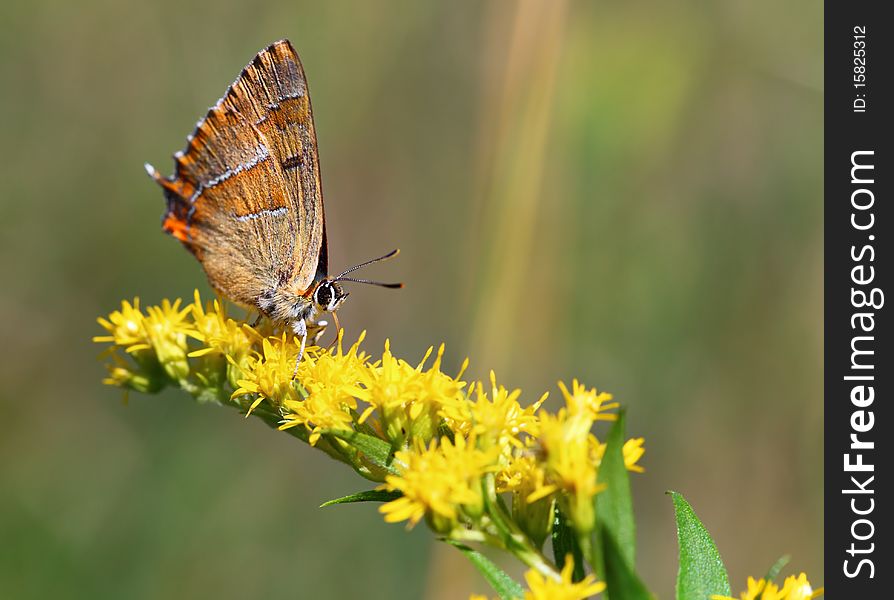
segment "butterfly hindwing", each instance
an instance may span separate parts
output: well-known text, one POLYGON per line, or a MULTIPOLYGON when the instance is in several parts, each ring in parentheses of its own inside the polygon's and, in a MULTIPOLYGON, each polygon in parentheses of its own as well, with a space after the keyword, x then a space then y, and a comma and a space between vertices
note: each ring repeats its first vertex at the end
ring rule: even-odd
POLYGON ((175 176, 169 180, 153 175, 165 189, 169 207, 162 227, 180 240, 199 258, 213 287, 241 305, 255 306, 260 295, 287 281, 292 275, 293 246, 299 226, 296 212, 287 194, 282 171, 266 137, 237 111, 220 105, 212 108, 190 138, 186 150, 175 155, 176 163, 175 176))

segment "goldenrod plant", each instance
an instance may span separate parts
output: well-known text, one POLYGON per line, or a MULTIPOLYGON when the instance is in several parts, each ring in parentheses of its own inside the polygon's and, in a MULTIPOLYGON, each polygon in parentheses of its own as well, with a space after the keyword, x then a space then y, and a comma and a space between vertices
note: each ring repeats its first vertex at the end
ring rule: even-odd
MULTIPOLYGON (((415 366, 393 354, 389 342, 375 358, 362 349, 363 334, 348 347, 341 330, 332 348, 310 345, 295 369, 301 343, 289 334, 274 332, 269 322, 253 326, 228 316, 221 301, 203 303, 197 291, 193 303, 163 301, 160 305, 141 308, 138 298, 98 321, 107 332, 93 341, 107 344, 108 385, 153 394, 169 386, 179 387, 201 403, 226 405, 297 438, 346 465, 371 484, 355 493, 325 502, 323 506, 357 502, 377 502, 385 521, 413 527, 423 522, 433 534, 467 556, 501 599, 578 599, 599 595, 614 600, 653 598, 635 570, 636 535, 628 473, 643 473, 644 439, 625 437, 624 412, 610 395, 577 382, 557 384, 565 405, 552 413, 542 407, 547 394, 524 406, 519 392, 500 384, 492 371, 487 382, 467 382, 463 377, 468 359, 454 376, 440 370, 445 347, 431 348, 415 366), (510 577, 481 552, 487 548, 509 553, 526 565, 525 586, 510 577), (597 437, 597 426, 604 424, 608 430, 597 437)), ((669 492, 676 514, 680 553, 676 598, 683 600, 724 600, 732 597, 726 571, 711 537, 681 494, 669 492)), ((762 579, 749 578, 742 600, 805 600, 822 596, 822 588, 813 589, 803 573, 775 584, 781 562, 762 579)))

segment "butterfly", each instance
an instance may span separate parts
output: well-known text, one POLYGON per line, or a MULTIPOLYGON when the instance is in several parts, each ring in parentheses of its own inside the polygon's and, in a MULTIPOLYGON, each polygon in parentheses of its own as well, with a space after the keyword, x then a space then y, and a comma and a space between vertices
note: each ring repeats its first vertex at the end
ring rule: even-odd
POLYGON ((214 290, 239 305, 257 310, 275 324, 290 328, 301 341, 296 368, 303 355, 309 331, 314 341, 328 323, 321 318, 327 313, 334 314, 348 295, 339 283, 354 282, 397 288, 403 284, 384 283, 347 276, 359 268, 391 258, 398 250, 355 266, 334 277, 328 274, 328 250, 316 136, 305 74, 297 53, 289 40, 280 40, 258 53, 188 137, 185 149, 174 154, 174 176, 165 178, 149 164, 144 165, 149 175, 162 187, 167 205, 161 224, 164 230, 182 243, 199 260, 214 290))

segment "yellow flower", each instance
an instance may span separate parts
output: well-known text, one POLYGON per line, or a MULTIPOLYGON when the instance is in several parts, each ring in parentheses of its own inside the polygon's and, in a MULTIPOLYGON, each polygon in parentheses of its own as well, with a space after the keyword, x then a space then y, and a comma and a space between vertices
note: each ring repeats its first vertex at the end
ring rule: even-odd
POLYGON ((447 534, 458 525, 461 517, 473 520, 480 516, 483 510, 482 477, 487 473, 495 470, 496 450, 486 451, 477 448, 474 439, 467 441, 458 435, 453 443, 446 437, 441 438, 440 445, 433 439, 428 447, 418 444, 414 450, 404 450, 396 453, 396 464, 404 465, 399 475, 389 475, 380 489, 399 491, 404 495, 380 507, 387 522, 409 521, 408 526, 412 527, 425 516, 434 531, 447 534))
MULTIPOLYGON (((300 341, 283 333, 280 338, 272 337, 262 339, 262 351, 249 366, 242 379, 237 382, 239 386, 232 394, 233 398, 244 395, 257 395, 249 410, 249 413, 266 399, 273 408, 279 409, 289 400, 297 400, 302 399, 292 379, 298 355, 300 341)), ((306 359, 312 360, 309 352, 306 359)))
POLYGON ((545 473, 543 466, 533 454, 529 452, 512 454, 502 465, 496 476, 496 489, 498 493, 511 492, 518 492, 526 496, 544 487, 545 473))
POLYGON ((303 400, 284 400, 284 410, 288 411, 283 418, 283 423, 279 428, 283 430, 303 424, 311 433, 308 441, 313 447, 325 429, 351 430, 354 422, 350 409, 356 407, 356 401, 352 398, 347 399, 339 396, 335 390, 324 388, 303 400))
POLYGON ((534 543, 538 549, 542 546, 552 527, 553 499, 550 495, 555 489, 552 485, 543 493, 539 493, 548 486, 545 481, 546 475, 543 466, 530 451, 512 454, 508 460, 501 461, 501 467, 496 476, 496 493, 512 492, 512 515, 522 529, 534 543), (529 502, 530 497, 538 498, 529 502))
POLYGON ((122 308, 111 313, 108 319, 100 317, 96 321, 112 335, 105 336, 93 336, 93 342, 109 342, 121 347, 128 353, 140 350, 151 349, 150 342, 144 324, 144 318, 139 306, 139 298, 135 298, 132 304, 126 300, 122 302, 122 308))
POLYGON ((572 391, 569 391, 563 382, 557 382, 566 401, 567 408, 571 414, 585 413, 594 421, 602 420, 613 421, 617 419, 617 415, 606 412, 618 408, 619 403, 611 401, 614 396, 605 392, 598 393, 595 387, 589 390, 575 378, 572 383, 572 391))
POLYGON ((573 558, 569 555, 561 572, 561 581, 546 577, 536 570, 531 568, 524 576, 530 590, 525 593, 525 600, 583 600, 603 591, 606 587, 604 582, 597 582, 592 574, 585 576, 583 580, 575 583, 571 580, 574 567, 573 558))
POLYGON ((104 384, 119 387, 125 389, 125 401, 127 398, 127 391, 132 389, 144 393, 155 393, 164 387, 165 381, 162 377, 154 377, 139 368, 135 369, 117 354, 112 354, 112 364, 106 365, 109 372, 108 377, 103 380, 104 384))
POLYGON ((537 402, 532 405, 522 409, 518 401, 521 391, 517 389, 511 392, 501 385, 497 385, 495 373, 491 370, 490 377, 491 386, 490 397, 484 390, 483 385, 479 382, 475 387, 475 402, 460 395, 454 397, 445 403, 440 413, 454 431, 466 437, 474 433, 482 446, 487 447, 495 445, 502 447, 508 451, 512 446, 520 448, 524 446, 522 438, 523 433, 536 435, 538 421, 535 413, 545 400, 548 394, 544 394, 537 402))
POLYGON ((645 452, 644 443, 644 437, 628 439, 625 443, 622 450, 626 469, 630 471, 642 473, 645 469, 637 463, 645 452))
POLYGON ((93 341, 99 343, 110 343, 114 345, 104 355, 110 356, 112 362, 106 366, 110 374, 103 380, 104 384, 116 386, 124 389, 126 398, 126 391, 131 389, 148 393, 158 392, 167 383, 145 326, 145 318, 140 309, 139 298, 135 298, 132 304, 127 301, 122 301, 121 310, 113 311, 107 319, 101 317, 97 319, 98 323, 112 335, 94 336, 93 341), (136 364, 125 360, 115 352, 121 348, 131 357, 136 364))
POLYGON ((464 361, 457 375, 452 377, 440 371, 444 351, 446 346, 442 343, 439 348, 432 366, 427 370, 422 370, 432 351, 431 346, 415 369, 420 375, 420 402, 425 405, 439 408, 448 403, 464 398, 463 390, 466 384, 461 378, 469 364, 468 357, 464 361))
POLYGON ((439 349, 435 362, 428 371, 423 371, 424 364, 432 351, 431 347, 416 369, 405 361, 394 357, 390 349, 390 343, 386 341, 382 359, 362 372, 363 391, 358 397, 366 402, 377 412, 378 424, 386 440, 398 447, 420 440, 425 444, 436 437, 439 423, 439 412, 443 403, 455 400, 461 393, 465 383, 459 380, 461 373, 454 379, 440 372, 441 359, 444 351, 443 344, 439 349))
MULTIPOLYGON (((186 379, 190 370, 187 358, 187 336, 195 330, 184 320, 190 308, 180 309, 180 299, 172 303, 165 298, 161 306, 148 306, 145 316, 140 310, 139 299, 135 298, 133 304, 123 300, 121 310, 112 312, 108 319, 98 318, 98 323, 112 335, 94 337, 93 342, 110 342, 129 353, 144 370, 153 371, 153 364, 156 359, 170 379, 177 380, 186 379)), ((120 377, 114 380, 116 385, 122 381, 120 377)))
POLYGON ((187 335, 192 335, 195 331, 194 327, 186 321, 186 317, 191 311, 191 307, 180 308, 181 300, 179 299, 172 303, 165 298, 160 306, 151 306, 146 309, 147 314, 144 320, 144 326, 149 343, 155 351, 159 361, 168 375, 175 380, 185 379, 189 375, 190 369, 187 357, 188 348, 187 343, 187 335))
MULTIPOLYGON (((280 430, 304 424, 311 432, 309 443, 314 446, 324 429, 352 430, 358 405, 356 399, 363 391, 358 384, 367 367, 365 353, 358 353, 360 344, 365 336, 365 331, 347 352, 343 351, 343 329, 338 334, 337 348, 330 352, 311 352, 299 365, 298 378, 308 395, 303 399, 287 398, 283 400, 284 422, 280 430)), ((357 422, 363 422, 362 416, 357 422)))
POLYGON ((405 361, 395 358, 390 349, 390 341, 386 340, 381 361, 369 368, 362 380, 364 388, 363 399, 376 409, 386 438, 400 447, 410 435, 410 423, 421 415, 426 408, 419 400, 418 372, 405 361))
MULTIPOLYGON (((788 576, 781 587, 774 583, 763 579, 755 580, 752 576, 747 579, 747 590, 740 594, 740 600, 810 600, 824 595, 824 588, 813 590, 807 578, 806 574, 802 572, 797 576, 788 576)), ((713 595, 711 600, 736 600, 735 598, 719 595, 713 595)))
MULTIPOLYGON (((631 438, 624 442, 622 449, 622 453, 626 470, 641 473, 645 470, 638 462, 645 452, 644 443, 644 438, 631 438)), ((600 443, 592 438, 595 443, 596 450, 595 454, 597 467, 601 464, 607 446, 603 443, 600 443)))
POLYGON ((540 418, 540 432, 538 440, 547 478, 547 484, 528 496, 527 501, 533 502, 556 491, 565 492, 558 498, 578 531, 584 533, 591 531, 595 524, 595 517, 592 499, 605 486, 597 483, 597 472, 599 443, 590 432, 592 424, 591 415, 587 412, 572 414, 562 407, 556 415, 542 414, 540 418))
POLYGON ((240 387, 236 384, 249 364, 254 342, 260 341, 261 336, 249 326, 229 318, 223 305, 216 299, 204 307, 197 289, 194 294, 194 302, 190 307, 195 329, 190 335, 205 346, 189 353, 189 358, 202 358, 206 361, 205 376, 212 377, 210 371, 216 368, 225 370, 226 381, 234 388, 240 387))
POLYGON ((777 600, 810 600, 824 594, 824 588, 820 588, 813 590, 807 578, 806 574, 802 572, 797 576, 790 576, 786 578, 782 590, 780 590, 777 600))

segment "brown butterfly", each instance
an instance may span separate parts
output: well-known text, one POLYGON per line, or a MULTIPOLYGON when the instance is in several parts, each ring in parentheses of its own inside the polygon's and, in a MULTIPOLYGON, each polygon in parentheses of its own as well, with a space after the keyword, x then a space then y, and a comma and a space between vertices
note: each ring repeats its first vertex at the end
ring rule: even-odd
POLYGON ((148 163, 146 172, 162 186, 168 206, 163 218, 163 229, 184 244, 201 263, 213 288, 236 303, 257 310, 276 324, 290 327, 302 341, 297 361, 301 360, 310 327, 317 338, 326 324, 320 317, 335 312, 347 296, 338 282, 356 282, 395 288, 403 286, 346 277, 361 267, 396 256, 397 250, 346 270, 335 278, 328 275, 328 252, 316 136, 305 75, 297 53, 288 40, 278 41, 259 53, 197 125, 184 150, 176 153, 174 177, 164 178, 148 163))

